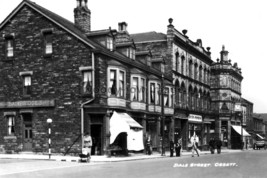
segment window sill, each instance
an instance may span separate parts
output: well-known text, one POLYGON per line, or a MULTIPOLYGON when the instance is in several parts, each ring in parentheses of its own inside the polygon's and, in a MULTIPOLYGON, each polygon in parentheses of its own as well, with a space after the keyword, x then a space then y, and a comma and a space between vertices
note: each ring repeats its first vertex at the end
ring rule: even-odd
POLYGON ((4 136, 5 141, 6 140, 11 139, 17 139, 17 137, 13 135, 9 135, 11 136, 4 136))
POLYGON ((2 60, 5 62, 9 62, 14 60, 14 59, 13 55, 12 57, 6 57, 2 60))
POLYGON ((52 53, 50 54, 43 54, 43 57, 46 58, 52 58, 52 53))

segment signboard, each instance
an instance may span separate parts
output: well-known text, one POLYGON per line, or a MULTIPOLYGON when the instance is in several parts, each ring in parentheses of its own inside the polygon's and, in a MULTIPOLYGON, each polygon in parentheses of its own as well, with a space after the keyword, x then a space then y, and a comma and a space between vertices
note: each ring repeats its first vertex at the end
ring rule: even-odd
POLYGON ((189 114, 188 119, 189 121, 198 122, 202 122, 202 116, 198 115, 189 114))
POLYGON ((233 111, 237 112, 241 112, 242 110, 241 103, 235 103, 235 110, 233 111))
POLYGON ((25 108, 42 107, 54 107, 55 105, 55 101, 53 100, 32 100, 30 101, 23 101, 7 102, 0 102, 0 108, 25 108))

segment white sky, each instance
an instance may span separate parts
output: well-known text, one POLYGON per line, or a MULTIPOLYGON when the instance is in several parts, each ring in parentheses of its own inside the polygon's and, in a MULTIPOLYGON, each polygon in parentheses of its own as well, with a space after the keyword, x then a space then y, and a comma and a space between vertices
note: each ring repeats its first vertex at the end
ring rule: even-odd
MULTIPOLYGON (((118 29, 118 22, 128 22, 128 33, 135 33, 153 31, 162 32, 166 34, 167 30, 168 20, 170 17, 174 19, 173 24, 180 32, 184 29, 188 30, 187 34, 192 41, 197 41, 195 40, 201 38, 204 47, 211 47, 212 57, 213 61, 220 57, 220 53, 223 44, 229 52, 229 57, 232 61, 232 63, 237 62, 238 66, 242 68, 242 73, 244 78, 242 84, 242 97, 254 103, 254 112, 261 113, 266 113, 267 101, 266 83, 263 78, 266 74, 267 54, 266 50, 267 34, 267 0, 179 0, 136 0, 132 1, 120 0, 88 0, 88 6, 91 11, 91 20, 92 30, 106 29, 110 27, 114 29, 118 29)), ((76 5, 76 0, 31 0, 73 22, 73 10, 76 5)), ((0 22, 23 0, 10 0, 8 1, 0 0, 0 22)))

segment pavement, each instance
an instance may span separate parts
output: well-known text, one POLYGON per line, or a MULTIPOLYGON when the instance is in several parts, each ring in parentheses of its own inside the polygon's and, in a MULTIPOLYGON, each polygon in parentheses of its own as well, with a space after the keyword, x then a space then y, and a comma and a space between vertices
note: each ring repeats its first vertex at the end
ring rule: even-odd
MULTIPOLYGON (((140 153, 131 153, 130 152, 128 156, 115 156, 107 157, 106 155, 96 156, 91 156, 91 158, 90 162, 96 163, 99 162, 115 162, 128 161, 137 160, 152 159, 165 158, 170 157, 170 152, 168 151, 165 152, 165 156, 162 156, 161 153, 157 152, 154 151, 152 155, 147 155, 140 153)), ((50 158, 48 154, 38 154, 30 152, 20 152, 22 153, 14 154, 0 154, 0 159, 20 159, 41 160, 61 161, 72 162, 79 162, 80 158, 78 156, 74 156, 54 155, 52 154, 50 158)), ((222 149, 221 154, 230 153, 242 152, 242 150, 241 150, 222 149)), ((181 156, 191 156, 191 152, 189 151, 182 151, 181 156)), ((200 156, 203 155, 211 154, 210 151, 200 151, 200 156)), ((246 151, 250 151, 248 150, 243 150, 246 151)))

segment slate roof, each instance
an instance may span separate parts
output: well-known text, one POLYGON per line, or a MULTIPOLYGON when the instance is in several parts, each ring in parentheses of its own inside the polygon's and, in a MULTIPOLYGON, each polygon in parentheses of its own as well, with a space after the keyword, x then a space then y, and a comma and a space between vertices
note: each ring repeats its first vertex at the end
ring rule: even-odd
POLYGON ((160 33, 154 31, 150 32, 141 33, 133 34, 129 35, 134 39, 135 43, 147 41, 152 41, 167 40, 167 38, 166 34, 160 33))
MULTIPOLYGON (((140 62, 126 59, 125 56, 120 53, 116 51, 110 51, 108 50, 104 47, 97 43, 92 40, 88 39, 86 35, 91 36, 87 34, 86 34, 76 27, 74 23, 58 15, 53 12, 48 10, 37 4, 36 3, 29 0, 23 0, 6 18, 0 25, 0 30, 24 5, 27 5, 41 14, 46 17, 50 20, 66 30, 82 41, 88 45, 93 49, 95 49, 95 52, 99 52, 103 54, 107 55, 121 62, 127 63, 143 69, 152 73, 155 75, 160 76, 160 75, 156 69, 152 69, 140 62)), ((103 30, 103 32, 107 32, 107 30, 103 30)), ((161 35, 155 35, 156 36, 163 36, 161 35)), ((171 80, 171 77, 167 79, 171 80)), ((153 35, 149 35, 149 36, 153 36, 153 35)))

